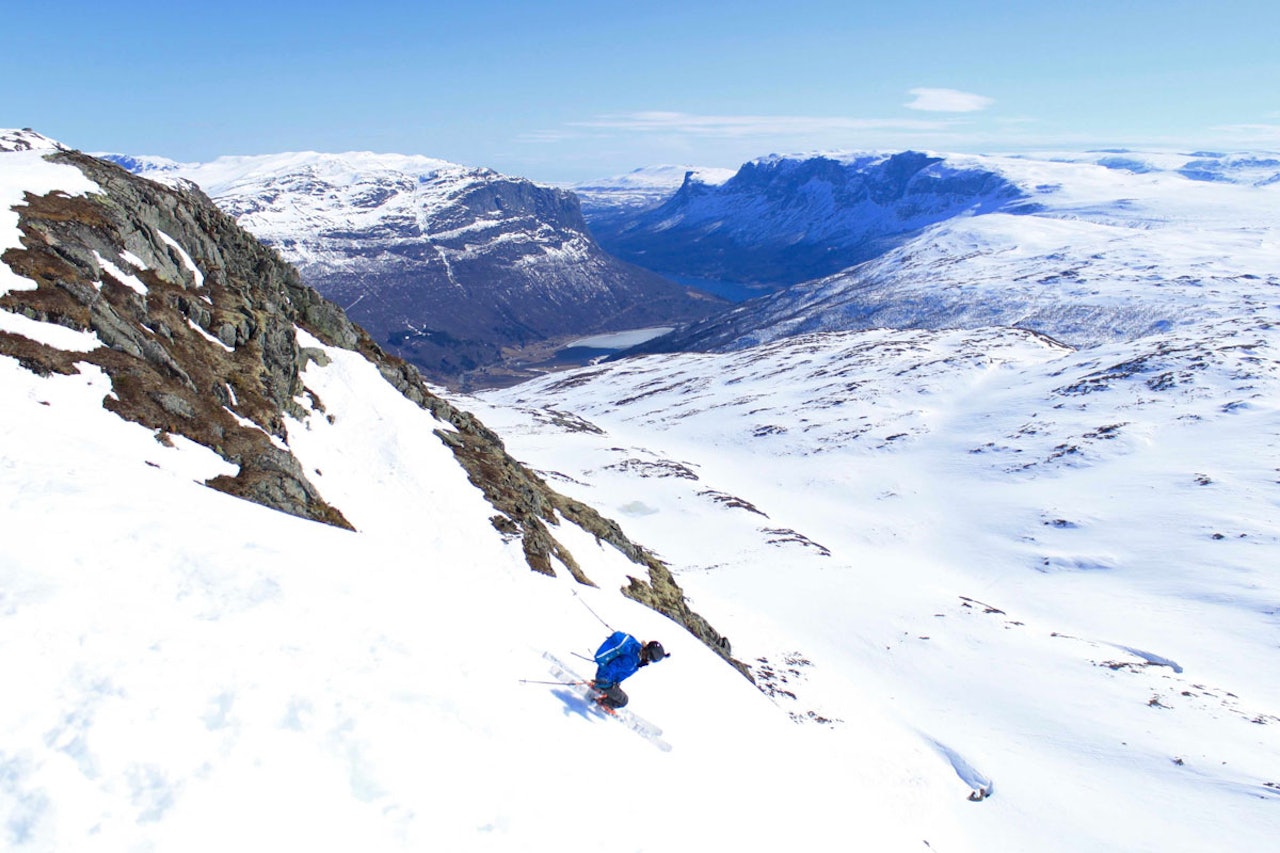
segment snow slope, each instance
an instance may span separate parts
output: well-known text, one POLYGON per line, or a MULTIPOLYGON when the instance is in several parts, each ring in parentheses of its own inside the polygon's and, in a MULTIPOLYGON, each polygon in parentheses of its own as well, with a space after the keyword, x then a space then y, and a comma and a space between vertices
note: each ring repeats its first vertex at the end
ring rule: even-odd
MULTIPOLYGON (((82 361, 74 374, 38 372, 0 356, 0 685, 0 842, 6 850, 554 850, 583 845, 657 851, 703 848, 709 839, 730 849, 816 846, 851 834, 877 850, 919 850, 923 842, 966 850, 966 823, 979 820, 947 758, 869 702, 855 730, 803 727, 683 628, 617 593, 637 566, 569 523, 555 532, 598 588, 530 572, 522 546, 492 524, 493 509, 434 432, 451 428, 392 388, 371 362, 294 329, 294 337, 313 354, 300 367, 306 390, 276 436, 356 530, 303 520, 202 485, 236 468, 204 446, 123 420, 103 405, 116 395, 108 375, 82 361), (634 709, 663 728, 668 753, 594 712, 564 688, 544 684, 548 649, 564 659, 593 650, 607 631, 599 620, 664 643, 672 658, 626 682, 634 709)), ((73 195, 99 192, 78 170, 18 151, 0 153, 6 210, 20 188, 73 195)), ((0 310, 5 335, 72 353, 96 349, 98 336, 0 310)), ((125 278, 164 283, 136 255, 125 278)), ((177 245, 205 282, 218 271, 198 268, 196 246, 177 245)), ((114 299, 144 298, 120 281, 114 299)), ((2 236, 0 254, 17 246, 13 233, 2 236)))
POLYGON ((871 331, 809 334, 725 353, 650 356, 562 374, 485 396, 477 411, 505 435, 511 451, 569 493, 625 518, 629 529, 666 559, 696 606, 715 612, 738 657, 757 663, 782 705, 801 721, 830 721, 832 742, 857 734, 866 715, 898 720, 972 788, 993 784, 995 793, 963 818, 960 844, 990 850, 1269 851, 1280 828, 1280 632, 1280 355, 1275 334, 1280 304, 1261 295, 1249 309, 1144 338, 1077 351, 1031 333, 1011 329, 871 331))
POLYGON ((430 417, 395 393, 359 356, 331 350, 332 366, 306 374, 335 422, 317 414, 289 425, 290 445, 362 532, 351 534, 250 505, 198 485, 223 463, 199 447, 157 445, 150 431, 119 421, 99 404, 108 388, 97 375, 40 379, 4 359, 0 366, 3 406, 0 496, 8 531, 0 573, 0 679, 10 687, 0 713, 0 820, 7 849, 342 849, 557 850, 582 839, 608 839, 635 850, 685 850, 691 829, 737 849, 837 837, 855 820, 858 835, 882 850, 917 850, 921 839, 960 838, 961 785, 895 721, 868 713, 862 733, 830 738, 794 726, 783 712, 688 634, 614 592, 635 567, 580 535, 567 541, 601 591, 529 573, 518 545, 504 543, 487 521, 491 511, 431 431, 430 417), (582 602, 612 624, 663 641, 673 658, 627 683, 636 710, 661 725, 674 750, 664 754, 556 687, 519 682, 548 677, 541 652, 590 653, 605 631, 582 602), (639 801, 661 804, 629 821, 639 801), (743 813, 767 802, 769 818, 743 813))

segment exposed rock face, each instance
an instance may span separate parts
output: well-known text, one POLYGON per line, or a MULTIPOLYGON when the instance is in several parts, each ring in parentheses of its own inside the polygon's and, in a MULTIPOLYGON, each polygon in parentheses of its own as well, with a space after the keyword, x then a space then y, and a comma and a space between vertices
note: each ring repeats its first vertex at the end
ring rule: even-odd
POLYGON ((118 167, 80 153, 52 148, 48 160, 77 167, 102 190, 88 195, 30 194, 16 208, 23 247, 6 250, 0 261, 37 287, 0 295, 0 309, 95 334, 105 345, 87 352, 67 352, 11 332, 0 332, 0 352, 38 373, 76 374, 82 364, 99 366, 111 379, 113 392, 103 404, 121 417, 152 428, 161 442, 180 435, 209 448, 240 468, 236 475, 213 478, 209 486, 293 515, 351 529, 340 508, 327 504, 287 446, 284 415, 306 416, 295 399, 310 394, 299 377, 308 360, 325 356, 298 346, 295 325, 329 345, 361 352, 402 394, 455 429, 437 431, 497 511, 492 523, 502 532, 521 537, 530 567, 554 575, 552 556, 584 583, 591 583, 551 530, 567 519, 616 547, 645 570, 648 580, 633 579, 625 592, 684 625, 746 673, 718 644, 719 636, 701 616, 689 610, 665 566, 627 538, 615 522, 555 492, 507 453, 498 435, 429 390, 417 368, 385 352, 339 308, 302 283, 297 272, 193 188, 175 189, 135 177, 118 167))
POLYGON ((495 173, 422 157, 352 153, 340 155, 301 154, 230 158, 193 166, 113 156, 132 170, 169 179, 180 177, 194 181, 242 225, 298 267, 303 280, 340 305, 384 347, 419 366, 434 379, 458 384, 505 360, 504 350, 573 336, 690 321, 710 314, 719 303, 604 253, 589 234, 574 194, 495 173))
POLYGON ((38 283, 37 290, 12 292, 0 297, 0 307, 38 320, 95 332, 107 346, 84 354, 63 352, 12 334, 0 335, 0 352, 14 356, 36 371, 74 373, 77 360, 97 365, 112 377, 115 394, 103 403, 121 416, 155 429, 160 440, 180 434, 209 447, 241 468, 237 477, 218 477, 208 485, 295 515, 349 527, 341 513, 322 499, 293 456, 272 442, 284 436, 283 415, 298 408, 292 398, 302 392, 293 320, 352 346, 357 333, 339 310, 302 285, 295 273, 206 201, 130 177, 124 171, 77 152, 61 151, 51 158, 77 167, 104 190, 103 196, 29 195, 19 211, 24 249, 7 251, 2 258, 14 272, 38 283), (207 276, 186 265, 178 245, 189 247, 207 276), (114 260, 129 256, 139 259, 137 275, 124 272, 114 260), (141 282, 143 293, 130 286, 130 278, 141 282))
POLYGON ((670 275, 779 287, 828 275, 881 254, 926 226, 960 214, 1000 209, 1022 197, 1018 188, 997 174, 978 168, 952 166, 940 158, 912 151, 895 154, 836 159, 771 157, 746 163, 733 178, 719 185, 701 182, 691 175, 666 204, 629 215, 611 215, 592 220, 593 233, 607 250, 633 263, 670 275))

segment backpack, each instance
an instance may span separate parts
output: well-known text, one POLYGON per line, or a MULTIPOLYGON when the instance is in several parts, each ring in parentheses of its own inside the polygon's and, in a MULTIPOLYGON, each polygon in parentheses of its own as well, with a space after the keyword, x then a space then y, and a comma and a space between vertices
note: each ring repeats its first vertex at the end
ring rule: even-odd
POLYGON ((594 660, 600 666, 605 666, 627 650, 628 646, 634 644, 637 648, 639 644, 633 636, 621 631, 616 631, 608 637, 596 652, 594 660))

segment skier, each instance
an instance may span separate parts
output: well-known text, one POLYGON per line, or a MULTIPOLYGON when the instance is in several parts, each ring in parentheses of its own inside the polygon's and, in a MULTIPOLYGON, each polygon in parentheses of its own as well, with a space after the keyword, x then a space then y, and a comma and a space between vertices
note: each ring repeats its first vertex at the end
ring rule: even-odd
POLYGON ((627 704, 628 698, 618 684, 637 672, 639 668, 661 660, 668 656, 659 642, 651 641, 642 644, 631 635, 618 630, 607 638, 597 651, 594 659, 597 664, 597 670, 592 685, 599 693, 596 700, 607 710, 621 708, 627 704))

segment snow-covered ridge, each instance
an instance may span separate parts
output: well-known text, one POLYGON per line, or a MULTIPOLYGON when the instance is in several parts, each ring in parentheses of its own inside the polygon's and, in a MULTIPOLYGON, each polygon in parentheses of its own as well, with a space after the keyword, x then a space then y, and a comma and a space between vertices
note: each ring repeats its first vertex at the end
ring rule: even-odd
POLYGON ((1056 158, 1071 162, 1093 163, 1107 168, 1136 174, 1175 173, 1191 180, 1234 183, 1247 185, 1264 186, 1280 181, 1280 152, 1223 152, 1201 151, 1187 153, 1130 151, 1125 148, 1079 154, 1043 154, 1038 156, 1043 159, 1056 158))
POLYGON ((185 164, 168 158, 144 155, 139 156, 108 153, 97 153, 96 156, 114 163, 136 174, 144 175, 154 180, 165 182, 161 173, 191 168, 193 164, 185 164))
MULTIPOLYGON (((328 239, 371 229, 394 222, 411 229, 403 237, 418 238, 429 232, 429 216, 449 204, 449 195, 476 183, 501 178, 495 172, 422 156, 357 152, 340 153, 292 152, 272 155, 225 156, 206 163, 180 163, 162 158, 110 154, 102 156, 133 171, 161 180, 190 179, 260 239, 279 247, 297 262, 322 264, 328 239)), ((335 262, 347 260, 347 254, 334 248, 335 262)))
MULTIPOLYGON (((1086 151, 1034 151, 1018 154, 996 155, 972 155, 926 150, 922 152, 928 156, 942 158, 955 165, 979 166, 999 171, 1007 170, 1010 179, 1019 180, 1030 177, 1030 173, 1015 167, 1012 162, 1093 164, 1112 170, 1137 174, 1167 173, 1180 175, 1191 180, 1212 181, 1257 185, 1266 185, 1280 180, 1280 152, 1149 151, 1126 149, 1106 149, 1086 151)), ((807 153, 773 154, 753 159, 750 163, 764 166, 785 163, 799 163, 813 159, 825 159, 858 169, 865 169, 882 164, 902 152, 890 151, 824 151, 807 153)))
POLYGON ((54 151, 62 147, 58 142, 29 129, 0 129, 0 153, 22 151, 54 151))

